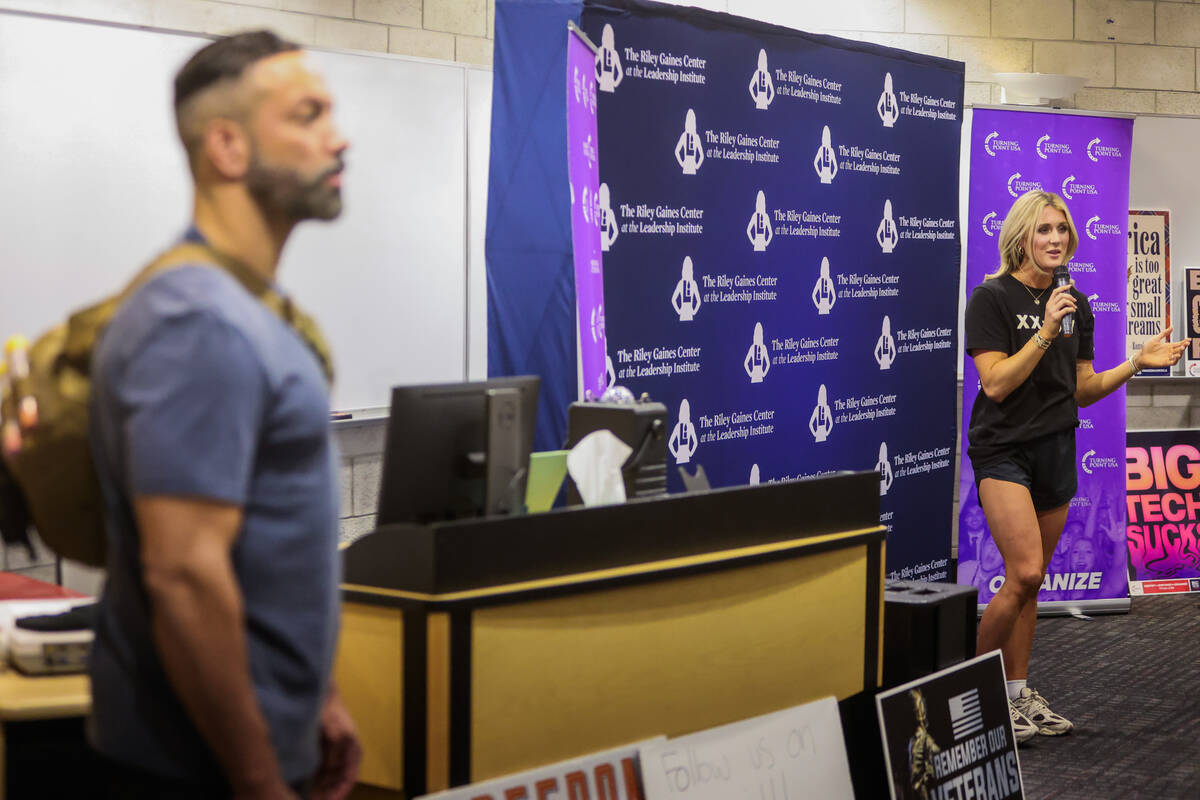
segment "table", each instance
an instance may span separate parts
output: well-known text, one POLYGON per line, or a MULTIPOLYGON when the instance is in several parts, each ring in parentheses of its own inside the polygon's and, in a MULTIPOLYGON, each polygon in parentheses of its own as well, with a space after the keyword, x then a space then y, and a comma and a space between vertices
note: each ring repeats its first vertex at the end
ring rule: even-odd
MULTIPOLYGON (((7 780, 6 756, 7 746, 7 727, 9 723, 18 722, 83 717, 89 713, 91 704, 89 679, 86 674, 39 676, 27 676, 12 669, 0 672, 0 800, 6 796, 7 780)), ((30 600, 76 598, 85 596, 69 589, 14 573, 0 572, 0 600, 30 600)))

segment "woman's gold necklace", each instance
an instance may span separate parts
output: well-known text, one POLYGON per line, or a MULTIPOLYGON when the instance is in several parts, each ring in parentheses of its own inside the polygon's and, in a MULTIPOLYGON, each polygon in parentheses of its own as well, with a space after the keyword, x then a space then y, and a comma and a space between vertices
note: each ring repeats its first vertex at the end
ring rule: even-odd
POLYGON ((1035 296, 1029 286, 1018 278, 1018 282, 1024 287, 1031 297, 1036 305, 1040 305, 1040 300, 1045 293, 1050 287, 1045 287, 1035 296))

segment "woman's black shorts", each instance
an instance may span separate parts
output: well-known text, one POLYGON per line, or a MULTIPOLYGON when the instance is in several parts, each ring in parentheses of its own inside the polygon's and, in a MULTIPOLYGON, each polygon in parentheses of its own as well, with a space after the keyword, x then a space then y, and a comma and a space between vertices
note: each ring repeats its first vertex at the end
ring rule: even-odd
POLYGON ((1036 510, 1041 511, 1056 508, 1068 503, 1077 491, 1075 428, 1046 435, 1030 441, 1012 445, 1003 451, 979 460, 972 459, 976 487, 985 477, 1021 484, 1029 490, 1036 510))

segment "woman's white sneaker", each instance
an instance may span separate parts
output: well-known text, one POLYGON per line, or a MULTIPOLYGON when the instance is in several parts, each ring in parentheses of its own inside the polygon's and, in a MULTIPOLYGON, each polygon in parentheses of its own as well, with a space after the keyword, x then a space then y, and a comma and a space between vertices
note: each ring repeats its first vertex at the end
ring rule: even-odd
POLYGON ((1017 709, 1013 702, 1010 701, 1009 705, 1010 709, 1010 718, 1013 730, 1015 741, 1019 743, 1025 742, 1037 735, 1039 730, 1037 725, 1030 720, 1017 709))
POLYGON ((1011 701, 1011 705, 1037 728, 1038 733, 1045 735, 1060 735, 1068 733, 1074 728, 1073 723, 1050 709, 1045 699, 1035 689, 1023 688, 1018 697, 1011 701))

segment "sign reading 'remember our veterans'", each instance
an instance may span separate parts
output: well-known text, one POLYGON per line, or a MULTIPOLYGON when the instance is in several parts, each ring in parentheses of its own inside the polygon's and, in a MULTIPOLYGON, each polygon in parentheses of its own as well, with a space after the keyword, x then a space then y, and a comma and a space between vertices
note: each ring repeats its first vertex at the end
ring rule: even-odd
POLYGON ((1006 800, 1024 797, 1019 761, 1009 715, 1003 663, 999 651, 995 651, 876 695, 876 701, 892 800, 1006 800))
POLYGON ((886 570, 894 578, 948 580, 949 513, 954 467, 959 240, 958 173, 964 66, 959 62, 802 32, 719 13, 634 0, 585 0, 581 25, 600 48, 594 64, 599 85, 601 212, 615 221, 603 237, 607 333, 616 381, 669 407, 670 489, 681 489, 676 465, 701 465, 715 487, 781 481, 852 469, 876 469, 880 474, 881 518, 889 530, 886 570))
MULTIPOLYGON (((1055 192, 1065 200, 1078 233, 1079 246, 1068 266, 1077 289, 1086 296, 1094 314, 1095 369, 1099 371, 1115 367, 1127 358, 1126 301, 1129 164, 1133 119, 1026 110, 974 109, 971 116, 966 288, 967 296, 999 267, 998 237, 1010 206, 1026 190, 1055 192)), ((1076 440, 1077 495, 1070 501, 1065 528, 1048 565, 1038 602, 1061 602, 1082 608, 1094 602, 1128 601, 1126 554, 1110 543, 1122 528, 1124 491, 1125 393, 1123 389, 1080 411, 1076 440)), ((963 380, 959 545, 957 583, 978 587, 980 604, 988 602, 1005 582, 1004 565, 979 502, 973 467, 967 455, 970 417, 981 385, 970 353, 965 356, 963 380)), ((1018 331, 1036 329, 1041 322, 1016 319, 1018 331)))
MULTIPOLYGON (((1171 324, 1171 294, 1169 212, 1165 210, 1129 210, 1128 245, 1127 321, 1127 357, 1132 357, 1147 340, 1157 335, 1171 324)), ((1169 375, 1170 367, 1143 369, 1142 375, 1169 375)))

